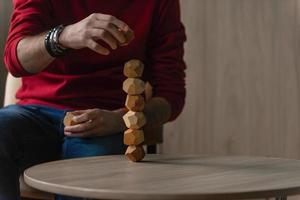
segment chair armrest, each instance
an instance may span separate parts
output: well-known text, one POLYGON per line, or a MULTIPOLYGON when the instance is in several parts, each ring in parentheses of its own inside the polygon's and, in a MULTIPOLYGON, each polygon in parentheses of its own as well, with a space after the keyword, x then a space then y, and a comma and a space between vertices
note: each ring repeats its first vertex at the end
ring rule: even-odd
POLYGON ((4 106, 11 105, 11 104, 15 104, 17 101, 16 97, 15 96, 17 91, 21 86, 21 80, 20 78, 16 78, 14 77, 10 74, 8 74, 7 77, 5 91, 4 102, 4 106))

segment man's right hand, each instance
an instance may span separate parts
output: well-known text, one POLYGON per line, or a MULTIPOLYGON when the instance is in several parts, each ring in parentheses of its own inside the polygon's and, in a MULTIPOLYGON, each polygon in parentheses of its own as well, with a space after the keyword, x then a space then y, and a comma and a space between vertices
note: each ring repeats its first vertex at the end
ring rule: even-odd
MULTIPOLYGON (((107 43, 112 49, 116 49, 117 47, 127 45, 134 38, 134 34, 127 24, 110 15, 98 14, 93 14, 77 23, 65 27, 60 36, 59 40, 60 44, 67 48, 77 49, 88 48, 102 55, 107 55, 111 52, 107 48, 98 43, 100 41, 107 43)), ((55 59, 46 50, 44 42, 47 31, 38 35, 25 37, 18 43, 17 52, 18 60, 27 72, 34 74, 41 72, 55 59)))
POLYGON ((126 35, 133 35, 133 31, 129 27, 127 24, 113 16, 109 15, 95 13, 91 15, 79 22, 65 27, 65 28, 61 34, 59 40, 60 44, 67 48, 77 49, 88 48, 100 54, 107 55, 111 52, 108 49, 98 43, 97 41, 101 40, 109 45, 111 49, 115 50, 120 45, 128 43, 132 38, 127 38, 126 35))

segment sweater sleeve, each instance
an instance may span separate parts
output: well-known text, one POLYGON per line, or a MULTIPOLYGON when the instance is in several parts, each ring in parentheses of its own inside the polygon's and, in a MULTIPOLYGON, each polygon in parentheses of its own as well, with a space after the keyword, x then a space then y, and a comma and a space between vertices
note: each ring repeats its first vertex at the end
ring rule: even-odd
POLYGON ((5 47, 4 56, 4 61, 7 68, 10 73, 14 76, 19 77, 24 76, 28 76, 32 75, 23 68, 18 59, 17 54, 17 46, 20 40, 27 36, 37 35, 38 34, 49 29, 50 23, 50 18, 49 4, 48 0, 13 0, 13 4, 14 8, 13 13, 11 19, 9 32, 5 47))
POLYGON ((159 97, 165 98, 170 104, 172 109, 172 113, 170 121, 175 120, 182 111, 184 106, 186 93, 185 86, 185 72, 186 66, 183 59, 184 51, 184 43, 186 40, 185 29, 180 18, 180 9, 179 0, 160 0, 156 9, 157 15, 156 13, 153 22, 152 29, 147 50, 148 62, 151 71, 150 82, 153 87, 153 95, 159 97))

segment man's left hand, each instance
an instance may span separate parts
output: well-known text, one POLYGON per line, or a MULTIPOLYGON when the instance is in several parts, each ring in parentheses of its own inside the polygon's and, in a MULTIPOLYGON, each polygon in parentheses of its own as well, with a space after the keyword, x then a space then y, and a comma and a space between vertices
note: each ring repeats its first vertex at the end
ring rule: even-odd
POLYGON ((125 131, 126 127, 123 121, 122 116, 124 115, 124 111, 122 110, 111 111, 99 109, 90 109, 86 110, 83 110, 71 112, 76 116, 73 118, 73 122, 77 125, 69 126, 65 126, 64 132, 67 137, 96 137, 108 135, 125 131))

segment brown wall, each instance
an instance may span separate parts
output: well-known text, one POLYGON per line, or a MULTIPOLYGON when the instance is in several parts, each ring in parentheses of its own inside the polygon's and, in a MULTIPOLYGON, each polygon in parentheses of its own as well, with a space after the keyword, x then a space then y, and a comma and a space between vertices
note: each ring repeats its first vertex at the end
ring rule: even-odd
POLYGON ((168 125, 165 131, 165 142, 162 149, 166 153, 234 154, 261 155, 280 156, 300 159, 300 75, 299 50, 300 0, 182 0, 183 20, 186 26, 189 40, 186 47, 186 60, 188 65, 187 76, 187 87, 188 93, 184 112, 176 122, 168 125))
POLYGON ((5 42, 7 35, 8 28, 8 24, 11 12, 11 0, 0 0, 0 59, 1 57, 0 66, 0 107, 2 107, 3 99, 4 88, 5 84, 6 76, 6 71, 4 67, 3 60, 3 50, 5 42))

